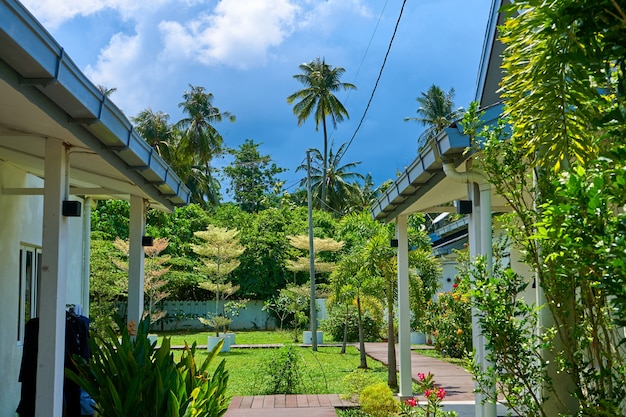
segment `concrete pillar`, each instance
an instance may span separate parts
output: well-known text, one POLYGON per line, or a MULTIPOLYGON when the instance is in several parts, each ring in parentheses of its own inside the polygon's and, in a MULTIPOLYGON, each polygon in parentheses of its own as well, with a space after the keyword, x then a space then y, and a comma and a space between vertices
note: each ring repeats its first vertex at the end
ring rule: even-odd
POLYGON ((133 322, 137 325, 141 320, 144 308, 144 252, 142 244, 142 239, 145 229, 146 208, 143 198, 139 196, 132 195, 130 207, 129 250, 129 269, 128 304, 127 317, 128 323, 133 322))
POLYGON ((398 274, 398 295, 399 355, 399 368, 400 372, 399 389, 399 395, 401 398, 406 397, 412 397, 412 387, 410 337, 411 330, 410 325, 409 285, 408 260, 408 244, 407 221, 407 215, 401 215, 396 218, 396 231, 398 242, 397 254, 398 274))
POLYGON ((41 280, 39 323, 39 339, 35 409, 35 417, 62 417, 65 340, 65 315, 66 293, 68 221, 62 214, 62 201, 68 197, 67 170, 67 149, 64 143, 58 140, 48 138, 46 142, 44 176, 45 180, 43 222, 41 280))

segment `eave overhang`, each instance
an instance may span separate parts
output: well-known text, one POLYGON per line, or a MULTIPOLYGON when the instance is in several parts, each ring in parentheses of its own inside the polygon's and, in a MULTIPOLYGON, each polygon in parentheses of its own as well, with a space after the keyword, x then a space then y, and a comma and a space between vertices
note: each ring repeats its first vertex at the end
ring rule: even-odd
MULTIPOLYGON (((470 148, 470 138, 464 134, 461 123, 457 122, 441 132, 421 149, 417 157, 375 203, 370 208, 373 218, 385 222, 393 222, 400 215, 418 212, 428 212, 441 211, 438 207, 466 194, 466 185, 446 179, 443 169, 443 163, 452 163, 460 169, 464 169, 463 162, 467 161, 475 151, 470 148)), ((495 124, 502 111, 502 105, 499 104, 483 110, 481 118, 481 125, 490 125, 495 124)))
POLYGON ((54 138, 65 142, 70 150, 70 184, 85 191, 84 195, 99 198, 128 198, 132 194, 143 196, 152 207, 168 210, 190 203, 190 191, 181 180, 152 148, 134 130, 129 120, 80 70, 46 30, 18 1, 2 0, 0 4, 0 159, 14 164, 36 175, 43 175, 45 138, 54 138))

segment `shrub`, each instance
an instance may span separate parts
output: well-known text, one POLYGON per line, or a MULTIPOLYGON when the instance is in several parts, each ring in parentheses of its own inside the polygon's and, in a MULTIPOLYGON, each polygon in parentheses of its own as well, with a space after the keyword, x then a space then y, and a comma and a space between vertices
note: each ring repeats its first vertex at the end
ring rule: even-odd
POLYGON ((344 393, 340 395, 341 398, 349 400, 353 402, 357 402, 362 391, 367 387, 382 381, 380 379, 369 371, 364 369, 357 369, 345 376, 342 381, 344 393))
POLYGON ((434 346, 442 355, 457 358, 465 358, 472 350, 471 303, 469 269, 467 262, 467 255, 462 255, 466 258, 460 258, 460 269, 455 281, 452 291, 438 294, 437 300, 428 302, 424 326, 425 330, 434 336, 434 346))
MULTIPOLYGON (((321 321, 320 328, 326 333, 330 335, 336 341, 343 341, 345 320, 346 320, 346 313, 345 306, 335 306, 330 311, 327 319, 321 321)), ((375 316, 368 311, 365 311, 362 316, 364 337, 364 341, 372 342, 380 340, 380 334, 383 323, 381 318, 375 316)), ((348 323, 347 342, 355 342, 359 341, 358 326, 358 316, 356 307, 350 306, 348 309, 348 323)))
POLYGON ((208 373, 208 367, 221 349, 221 344, 216 347, 199 366, 194 362, 195 344, 191 347, 186 346, 179 362, 175 362, 170 347, 170 338, 165 338, 159 350, 147 337, 150 324, 148 320, 144 320, 136 328, 129 329, 119 320, 118 325, 121 330, 121 339, 110 326, 107 339, 96 337, 89 340, 92 357, 89 363, 77 356, 73 358, 77 363, 77 372, 65 371, 68 377, 87 392, 95 400, 97 414, 102 417, 132 416, 157 417, 170 417, 187 415, 193 409, 197 417, 220 417, 226 412, 229 401, 225 394, 228 378, 228 373, 223 360, 212 373, 208 373))
POLYGON ((259 392, 263 394, 291 394, 298 393, 302 385, 302 374, 303 368, 302 359, 295 345, 287 345, 278 349, 275 354, 271 356, 267 362, 262 365, 261 370, 263 376, 259 382, 259 392))
POLYGON ((363 389, 359 399, 361 410, 368 415, 375 417, 386 417, 397 414, 399 410, 399 404, 392 391, 386 383, 382 382, 369 386, 363 389))

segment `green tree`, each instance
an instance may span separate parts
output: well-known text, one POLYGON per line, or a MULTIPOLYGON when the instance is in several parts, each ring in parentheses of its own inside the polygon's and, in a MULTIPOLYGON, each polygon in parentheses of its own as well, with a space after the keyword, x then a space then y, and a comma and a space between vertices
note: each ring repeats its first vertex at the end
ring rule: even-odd
POLYGON ((611 289, 614 282, 622 289, 624 281, 618 269, 604 258, 613 241, 615 215, 621 206, 611 191, 612 175, 605 176, 603 165, 609 158, 615 166, 624 166, 624 153, 611 147, 623 141, 626 111, 623 100, 625 89, 624 67, 626 26, 623 2, 611 1, 564 0, 541 3, 530 1, 517 1, 503 9, 510 14, 501 30, 501 39, 506 45, 503 61, 504 74, 502 95, 511 132, 510 141, 501 126, 488 132, 481 159, 491 182, 499 194, 503 195, 514 212, 507 226, 512 239, 527 255, 526 262, 532 267, 545 301, 540 323, 545 333, 554 332, 555 336, 543 353, 547 366, 541 380, 553 380, 553 386, 544 386, 544 396, 538 400, 544 415, 624 415, 624 355, 615 348, 615 313, 609 305, 616 296, 611 289))
POLYGON ((201 204, 216 204, 219 200, 219 184, 213 175, 214 169, 211 165, 212 159, 223 153, 223 138, 213 125, 225 118, 234 123, 236 117, 227 112, 223 112, 212 104, 213 94, 206 92, 205 87, 189 85, 190 89, 183 93, 183 101, 179 105, 186 116, 177 123, 176 127, 182 130, 180 145, 185 155, 193 157, 193 166, 190 186, 196 201, 201 204))
POLYGON ((178 159, 178 144, 180 140, 180 132, 175 129, 169 122, 169 115, 160 111, 155 112, 149 108, 142 111, 136 116, 132 118, 136 130, 147 143, 156 150, 159 155, 178 173, 184 173, 178 159))
POLYGON ((234 193, 234 199, 244 211, 255 213, 271 205, 271 194, 277 195, 281 187, 275 187, 279 184, 276 175, 284 171, 273 163, 272 164, 270 155, 260 155, 258 148, 260 144, 254 143, 254 140, 246 139, 239 149, 231 151, 235 158, 232 164, 224 168, 224 172, 230 180, 231 191, 234 193))
POLYGON ((394 307, 397 296, 397 259, 395 251, 389 244, 392 235, 388 228, 381 226, 377 233, 368 241, 364 248, 367 272, 373 276, 378 278, 382 286, 382 292, 378 293, 382 295, 387 311, 388 364, 388 384, 393 390, 398 388, 395 347, 394 307))
POLYGON ((447 93, 438 86, 432 85, 426 92, 422 92, 420 96, 416 99, 420 106, 417 110, 418 117, 408 117, 403 120, 407 121, 412 120, 417 121, 427 129, 418 137, 418 148, 420 149, 440 132, 454 121, 462 116, 462 109, 454 109, 454 104, 453 100, 454 94, 454 90, 452 87, 447 93))
MULTIPOLYGON (((355 181, 364 179, 363 175, 357 172, 353 171, 360 162, 351 162, 342 165, 341 159, 344 154, 344 150, 347 144, 345 143, 340 146, 339 150, 335 153, 331 146, 328 159, 326 161, 323 155, 315 148, 311 149, 311 179, 312 191, 316 203, 314 206, 323 210, 329 209, 337 215, 341 215, 351 210, 354 197, 359 191, 358 185, 355 181), (326 193, 326 198, 321 197, 325 189, 326 193)), ((302 164, 295 171, 307 171, 307 164, 302 164)), ((308 178, 305 177, 300 181, 300 186, 306 186, 308 178)))
POLYGON ((195 244, 191 246, 195 253, 200 256, 203 265, 198 268, 200 272, 207 276, 215 285, 208 287, 215 293, 216 305, 215 316, 224 315, 223 305, 220 309, 220 300, 224 295, 224 290, 228 284, 224 279, 239 266, 240 262, 238 259, 245 250, 245 246, 241 245, 238 237, 239 231, 236 229, 227 229, 209 225, 206 230, 194 232, 194 235, 204 241, 203 244, 195 244))
MULTIPOLYGON (((345 71, 343 67, 333 67, 327 64, 324 59, 319 57, 310 62, 302 64, 299 67, 302 73, 292 76, 306 87, 286 97, 289 104, 296 102, 293 109, 298 121, 298 125, 302 124, 314 113, 316 131, 322 123, 324 144, 322 158, 323 162, 322 177, 324 177, 328 163, 328 138, 326 118, 330 117, 334 127, 336 127, 337 122, 342 122, 344 117, 349 118, 348 111, 333 93, 342 90, 356 89, 355 85, 339 81, 345 71)), ((322 203, 326 203, 326 188, 325 181, 322 181, 321 197, 322 203)))

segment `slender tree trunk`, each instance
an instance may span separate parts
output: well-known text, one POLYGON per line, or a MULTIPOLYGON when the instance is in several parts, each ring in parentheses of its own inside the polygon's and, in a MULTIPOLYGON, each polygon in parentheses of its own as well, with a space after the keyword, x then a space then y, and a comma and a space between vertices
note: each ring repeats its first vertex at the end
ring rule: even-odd
POLYGON ((358 321, 359 342, 360 358, 360 363, 359 368, 363 369, 367 369, 367 364, 365 348, 364 341, 364 337, 362 321, 361 304, 360 297, 357 297, 358 321))
POLYGON ((388 384, 391 389, 397 391, 398 387, 397 374, 395 343, 394 316, 393 305, 394 307, 393 292, 393 284, 390 282, 387 283, 387 294, 388 324, 387 330, 388 336, 388 384))

